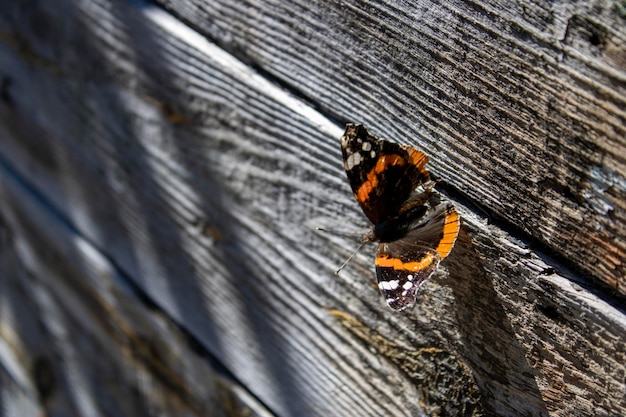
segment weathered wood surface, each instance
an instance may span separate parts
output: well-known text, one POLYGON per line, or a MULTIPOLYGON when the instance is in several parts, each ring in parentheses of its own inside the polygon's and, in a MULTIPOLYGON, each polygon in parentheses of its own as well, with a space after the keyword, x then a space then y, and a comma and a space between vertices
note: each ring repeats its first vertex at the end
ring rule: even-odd
MULTIPOLYGON (((623 168, 618 163, 622 138, 614 135, 623 125, 621 71, 585 57, 578 45, 559 44, 561 60, 553 59, 549 33, 539 38, 526 24, 524 32, 501 32, 516 14, 476 8, 455 13, 456 31, 474 39, 460 62, 454 48, 443 55, 414 39, 401 48, 378 48, 376 38, 388 38, 387 45, 397 45, 397 33, 426 37, 437 26, 440 30, 431 43, 453 36, 433 18, 454 9, 419 3, 431 17, 392 19, 379 7, 361 15, 354 4, 340 9, 312 7, 295 31, 288 26, 302 15, 297 5, 283 13, 264 4, 267 15, 243 8, 233 16, 204 3, 191 14, 185 8, 198 2, 170 3, 171 10, 219 42, 214 44, 166 13, 141 3, 47 1, 0 5, 1 119, 0 209, 21 267, 41 294, 68 311, 64 320, 52 315, 43 325, 96 338, 87 351, 115 345, 107 328, 89 333, 88 325, 106 313, 125 323, 124 331, 140 334, 145 325, 134 316, 170 319, 188 332, 275 414, 283 416, 476 415, 617 415, 626 413, 624 394, 626 319, 613 295, 593 290, 591 277, 576 277, 517 233, 516 237, 457 202, 465 224, 457 247, 436 277, 425 285, 418 307, 407 315, 390 312, 373 287, 372 249, 363 253, 338 277, 331 273, 356 244, 347 238, 314 234, 315 225, 356 229, 365 224, 343 174, 337 140, 343 128, 329 119, 375 120, 373 131, 408 142, 415 136, 431 157, 433 171, 490 212, 510 214, 510 223, 535 234, 550 249, 606 282, 617 282, 617 270, 590 264, 609 249, 590 245, 579 259, 568 252, 584 245, 585 237, 623 244, 623 168), (589 154, 565 151, 600 139, 591 112, 604 111, 607 131, 597 173, 611 172, 612 187, 603 193, 599 183, 579 182, 575 193, 596 190, 579 206, 563 183, 584 170, 573 167, 589 154), (72 241, 85 241, 117 272, 128 278, 143 296, 122 303, 110 295, 111 280, 83 268, 84 248, 72 241), (45 249, 56 235, 62 243, 50 262, 45 249), (537 178, 552 174, 551 193, 542 193, 537 178), (611 216, 602 218, 594 207, 602 202, 612 206, 611 216), (587 89, 591 70, 613 77, 595 79, 593 92, 587 89), (468 66, 486 61, 470 81, 468 66), (558 240, 574 230, 580 233, 565 244, 558 240), (533 149, 544 130, 545 150, 533 149), (407 32, 400 25, 423 21, 407 32), (573 109, 585 105, 589 111, 574 115, 573 109), (539 64, 523 54, 540 54, 539 64), (307 98, 321 113, 293 94, 307 98), (519 123, 534 108, 526 126, 519 123), (522 222, 534 218, 542 227, 522 222)), ((183 375, 191 397, 207 405, 215 398, 210 376, 186 370, 204 366, 188 351, 162 366, 174 375, 183 375)), ((139 380, 145 370, 112 354, 113 365, 139 380)), ((173 328, 153 342, 159 350, 177 335, 173 328)), ((109 386, 98 384, 98 394, 120 407, 109 386)), ((3 314, 2 339, 18 326, 3 314)), ((81 381, 60 370, 71 392, 81 381)), ((92 378, 103 364, 83 359, 92 378)), ((9 277, 6 288, 24 288, 23 280, 9 277)), ((572 43, 581 34, 579 25, 570 29, 572 43)), ((54 406, 72 402, 53 395, 54 406)), ((610 36, 623 36, 614 26, 608 26, 610 36)), ((62 347, 76 349, 70 337, 62 347)), ((33 407, 52 407, 48 402, 34 403, 33 407)), ((82 408, 67 413, 90 415, 82 408)))
POLYGON ((235 416, 268 417, 272 415, 217 365, 217 370, 205 349, 192 342, 188 335, 134 291, 133 287, 98 250, 57 217, 6 170, 0 168, 0 199, 3 203, 0 215, 0 307, 0 417, 51 416, 213 416, 220 417, 235 416))
POLYGON ((436 173, 480 204, 485 210, 533 236, 555 254, 626 295, 626 240, 618 238, 626 233, 626 4, 610 0, 533 2, 487 1, 352 2, 298 1, 160 0, 179 17, 229 51, 272 75, 282 84, 296 90, 334 119, 364 122, 383 134, 419 144, 432 158, 431 164, 436 173))

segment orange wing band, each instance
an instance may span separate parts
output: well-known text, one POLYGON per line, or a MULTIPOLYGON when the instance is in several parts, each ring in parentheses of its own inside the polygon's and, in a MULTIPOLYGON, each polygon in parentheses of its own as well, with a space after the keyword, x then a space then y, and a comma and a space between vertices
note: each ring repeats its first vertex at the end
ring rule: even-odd
POLYGON ((439 253, 441 259, 443 259, 448 256, 448 255, 452 249, 457 238, 460 227, 459 217, 455 209, 452 207, 448 213, 447 213, 444 221, 443 234, 442 238, 435 250, 439 253))
POLYGON ((413 148, 408 148, 407 151, 409 155, 409 162, 413 165, 417 167, 422 174, 428 176, 428 172, 426 171, 425 167, 428 162, 428 156, 422 152, 417 150, 413 148))
POLYGON ((367 176, 367 180, 363 183, 355 194, 357 201, 362 202, 367 201, 368 198, 373 189, 378 186, 378 177, 387 167, 397 165, 404 165, 405 159, 398 155, 393 154, 391 155, 383 155, 378 159, 376 164, 368 174, 367 176))
POLYGON ((402 260, 398 258, 392 258, 387 255, 380 255, 376 258, 375 265, 379 267, 389 267, 395 270, 399 270, 417 272, 421 271, 425 269, 432 264, 437 261, 432 253, 428 253, 424 258, 419 261, 413 262, 402 262, 402 260))

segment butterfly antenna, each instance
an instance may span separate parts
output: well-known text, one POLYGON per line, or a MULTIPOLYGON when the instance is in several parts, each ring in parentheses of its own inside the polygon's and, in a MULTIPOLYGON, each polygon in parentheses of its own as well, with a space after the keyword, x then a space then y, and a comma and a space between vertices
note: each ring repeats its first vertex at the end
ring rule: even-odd
POLYGON ((364 241, 362 241, 358 247, 356 249, 343 263, 335 273, 335 274, 339 274, 339 273, 351 260, 359 251, 363 246, 366 242, 364 241))

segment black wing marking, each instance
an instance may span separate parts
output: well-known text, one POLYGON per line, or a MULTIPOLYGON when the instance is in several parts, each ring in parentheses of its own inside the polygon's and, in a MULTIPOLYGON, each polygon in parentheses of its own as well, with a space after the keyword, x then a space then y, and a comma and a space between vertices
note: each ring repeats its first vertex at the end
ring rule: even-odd
POLYGON ((421 284, 429 278, 436 270, 441 258, 437 252, 429 248, 416 245, 402 239, 396 242, 380 244, 375 264, 379 288, 389 306, 396 310, 402 310, 415 305, 417 292, 421 284))
POLYGON ((428 160, 427 156, 414 148, 401 145, 384 140, 380 140, 368 133, 364 126, 360 125, 348 124, 341 141, 344 164, 348 179, 356 199, 367 217, 374 224, 397 216, 402 206, 407 200, 416 187, 428 181, 429 177, 425 167, 428 160))

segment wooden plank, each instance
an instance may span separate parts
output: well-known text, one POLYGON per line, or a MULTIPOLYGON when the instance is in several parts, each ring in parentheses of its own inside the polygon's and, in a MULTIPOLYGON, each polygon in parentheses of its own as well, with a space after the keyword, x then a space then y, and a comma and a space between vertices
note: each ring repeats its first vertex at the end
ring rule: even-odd
POLYGON ((537 1, 512 4, 508 1, 452 1, 372 2, 248 1, 158 0, 169 10, 245 62, 250 62, 308 100, 335 120, 358 121, 374 127, 375 133, 412 142, 433 156, 431 169, 489 213, 537 240, 551 254, 573 264, 588 277, 601 280, 626 295, 626 120, 626 29, 621 2, 602 0, 572 4, 568 1, 537 1))
POLYGON ((27 377, 23 369, 16 365, 17 359, 4 339, 6 335, 6 330, 0 339, 0 410, 2 410, 2 416, 11 417, 15 417, 27 415, 41 415, 42 409, 38 403, 36 395, 33 395, 35 391, 28 386, 27 377))
MULTIPOLYGON (((130 278, 164 314, 185 328, 277 415, 393 416, 443 413, 473 415, 566 415, 572 411, 608 415, 624 414, 624 357, 626 318, 607 294, 591 292, 553 260, 505 232, 457 202, 465 226, 457 248, 446 261, 441 273, 426 285, 416 309, 401 316, 388 310, 373 287, 371 247, 337 278, 331 273, 356 243, 341 237, 314 234, 314 225, 355 227, 364 223, 345 180, 337 141, 341 128, 258 73, 158 9, 103 1, 84 3, 55 2, 35 3, 32 8, 60 25, 75 43, 60 57, 45 58, 53 43, 49 36, 23 41, 31 31, 14 21, 8 41, 0 44, 5 91, 0 109, 1 162, 40 194, 42 205, 54 207, 65 221, 130 278)), ((98 281, 85 279, 87 288, 98 288, 98 281)), ((19 191, 4 200, 19 201, 19 191)), ((17 204, 14 216, 23 211, 17 204)))
POLYGON ((6 170, 0 170, 0 233, 3 237, 0 265, 0 303, 2 310, 0 317, 0 367, 2 416, 53 415, 103 416, 108 415, 141 416, 183 415, 196 416, 246 416, 269 417, 270 413, 228 375, 215 366, 205 350, 193 343, 188 334, 139 297, 130 284, 102 254, 67 225, 6 170))

